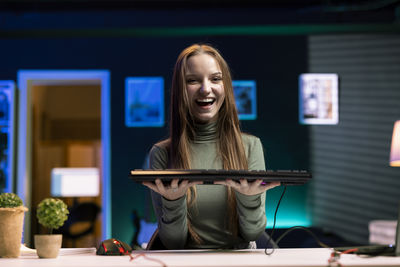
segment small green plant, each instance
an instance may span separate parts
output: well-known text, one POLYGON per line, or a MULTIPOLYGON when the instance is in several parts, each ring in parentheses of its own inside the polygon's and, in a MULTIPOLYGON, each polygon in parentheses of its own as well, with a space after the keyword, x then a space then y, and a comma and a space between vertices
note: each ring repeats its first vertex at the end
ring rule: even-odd
POLYGON ((51 234, 53 229, 57 229, 62 226, 67 219, 69 212, 66 204, 62 200, 58 199, 50 198, 46 198, 39 203, 37 209, 37 213, 36 215, 40 224, 49 229, 51 234))
POLYGON ((12 193, 1 193, 0 196, 0 208, 11 208, 23 206, 23 201, 16 194, 12 193))

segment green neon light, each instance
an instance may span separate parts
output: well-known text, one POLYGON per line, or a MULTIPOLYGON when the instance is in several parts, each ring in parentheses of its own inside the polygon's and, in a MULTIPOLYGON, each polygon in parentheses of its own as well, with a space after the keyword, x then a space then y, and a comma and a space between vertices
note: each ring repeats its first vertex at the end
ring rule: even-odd
POLYGON ((305 24, 301 25, 264 25, 242 26, 218 26, 196 27, 159 27, 137 28, 123 28, 101 29, 54 29, 14 30, 0 30, 0 38, 54 38, 66 38, 70 37, 75 38, 112 37, 168 37, 191 36, 233 36, 282 35, 299 35, 322 34, 365 33, 400 33, 400 24, 328 24, 324 25, 314 24, 305 24))
MULTIPOLYGON (((310 227, 312 224, 311 212, 309 208, 307 203, 308 195, 308 185, 304 185, 302 186, 288 186, 285 194, 281 202, 277 213, 276 220, 275 228, 287 228, 295 226, 299 226, 310 227)), ((277 204, 282 192, 282 188, 278 187, 275 189, 267 191, 266 206, 266 210, 267 224, 266 228, 272 228, 274 223, 274 216, 276 209, 277 204)))

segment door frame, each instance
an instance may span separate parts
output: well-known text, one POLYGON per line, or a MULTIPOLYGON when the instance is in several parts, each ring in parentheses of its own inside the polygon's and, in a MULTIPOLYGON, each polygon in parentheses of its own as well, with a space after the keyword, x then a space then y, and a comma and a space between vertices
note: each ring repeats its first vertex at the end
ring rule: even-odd
MULTIPOLYGON (((19 96, 18 113, 19 119, 18 126, 18 139, 16 183, 16 192, 21 198, 28 209, 31 210, 32 164, 32 87, 35 83, 45 84, 53 84, 57 83, 68 84, 76 84, 77 81, 90 82, 100 81, 101 85, 101 123, 102 179, 102 191, 101 236, 102 240, 110 238, 111 234, 111 140, 111 129, 110 88, 110 72, 107 70, 19 70, 17 75, 19 96)), ((30 244, 31 228, 30 223, 24 223, 24 243, 30 244)), ((27 211, 25 222, 30 222, 31 213, 27 211)))

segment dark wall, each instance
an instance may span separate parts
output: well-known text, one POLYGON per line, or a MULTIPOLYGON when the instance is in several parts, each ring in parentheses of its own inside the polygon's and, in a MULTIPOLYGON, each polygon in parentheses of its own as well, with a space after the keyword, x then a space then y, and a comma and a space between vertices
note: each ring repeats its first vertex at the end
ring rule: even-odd
POLYGON ((400 36, 396 34, 360 34, 356 35, 323 35, 309 37, 309 63, 310 73, 336 73, 340 76, 339 111, 340 122, 336 125, 314 125, 310 127, 310 153, 312 159, 310 163, 314 178, 312 185, 314 226, 321 226, 359 244, 366 244, 376 236, 373 229, 371 236, 368 230, 373 220, 397 220, 400 200, 400 169, 389 165, 390 152, 394 122, 400 119, 400 75, 400 36))

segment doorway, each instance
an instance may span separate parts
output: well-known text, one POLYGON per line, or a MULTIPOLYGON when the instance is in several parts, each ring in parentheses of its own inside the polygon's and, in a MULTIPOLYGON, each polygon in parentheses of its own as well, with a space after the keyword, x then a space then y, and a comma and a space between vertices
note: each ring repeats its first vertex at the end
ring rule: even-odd
POLYGON ((17 193, 23 200, 29 211, 26 215, 24 227, 24 242, 31 246, 32 236, 40 231, 35 214, 36 206, 40 200, 46 197, 51 197, 50 182, 50 171, 56 167, 95 167, 99 169, 100 177, 100 195, 91 199, 77 198, 63 198, 67 204, 72 205, 80 201, 91 201, 98 204, 102 208, 94 231, 95 241, 109 238, 111 226, 109 179, 110 175, 110 86, 109 72, 104 70, 95 71, 83 70, 22 70, 18 72, 19 102, 19 117, 18 138, 17 193))

